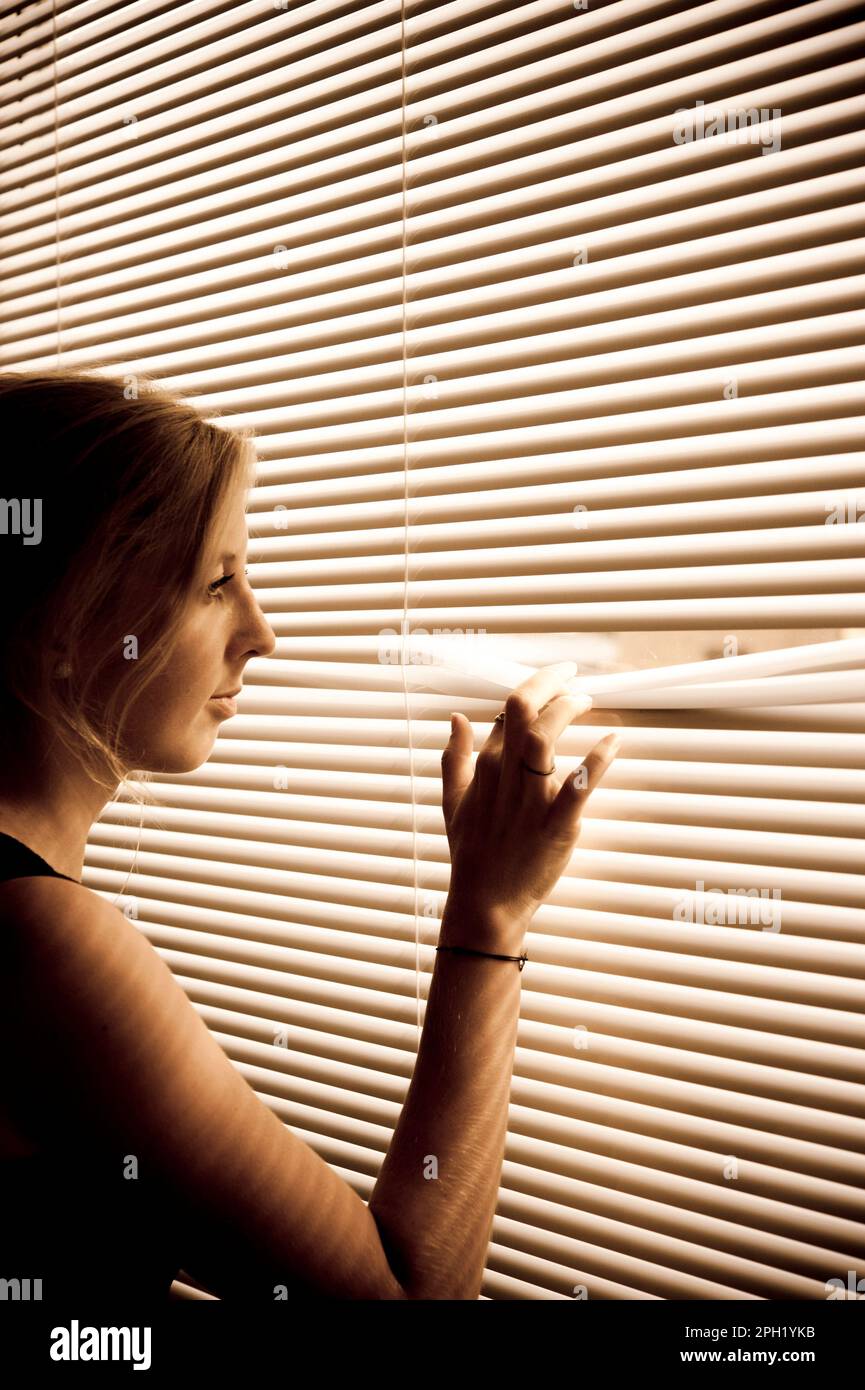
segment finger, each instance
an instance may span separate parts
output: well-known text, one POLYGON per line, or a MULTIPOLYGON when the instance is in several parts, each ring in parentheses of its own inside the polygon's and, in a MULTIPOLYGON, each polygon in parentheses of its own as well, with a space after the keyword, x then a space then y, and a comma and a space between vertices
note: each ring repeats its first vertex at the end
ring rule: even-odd
MULTIPOLYGON (((555 695, 538 715, 534 723, 525 733, 519 759, 505 759, 502 767, 501 782, 504 797, 511 799, 515 793, 514 788, 523 785, 522 795, 526 793, 523 763, 540 771, 554 766, 557 741, 565 728, 592 707, 592 699, 585 692, 572 695, 555 695)), ((543 778, 529 778, 536 788, 535 794, 548 799, 552 788, 543 778)))
POLYGON ((450 823, 452 816, 473 776, 472 758, 473 744, 473 732, 471 722, 463 714, 455 713, 451 715, 452 730, 441 758, 442 778, 442 808, 446 826, 450 823))
MULTIPOLYGON (((527 735, 539 716, 540 708, 562 693, 563 684, 572 679, 575 663, 558 663, 541 669, 529 680, 510 693, 505 704, 502 779, 506 786, 508 795, 513 795, 523 758, 527 735)), ((540 769, 539 762, 530 764, 540 769)))
POLYGON ((553 697, 539 713, 529 732, 527 742, 533 745, 536 740, 538 751, 543 753, 547 748, 552 756, 555 751, 555 746, 562 732, 577 718, 592 708, 592 697, 583 692, 578 692, 573 694, 561 694, 553 697))
POLYGON ((499 747, 503 739, 504 731, 504 720, 497 717, 492 721, 489 733, 484 746, 488 744, 499 747))
MULTIPOLYGON (((505 731, 505 719, 497 717, 492 724, 487 738, 482 746, 481 751, 493 749, 500 757, 495 761, 495 781, 499 782, 499 776, 502 768, 501 755, 504 749, 505 731)), ((481 762, 482 768, 486 765, 483 758, 481 762)), ((540 719, 541 710, 538 715, 540 719)))
POLYGON ((573 839, 578 832, 580 820, 589 797, 618 753, 622 740, 620 735, 613 732, 598 742, 587 755, 583 764, 567 777, 550 807, 546 822, 546 829, 549 834, 561 840, 573 839), (580 776, 585 768, 585 777, 580 776))
POLYGON ((562 692, 564 687, 577 673, 577 664, 573 662, 559 662, 541 668, 512 691, 505 702, 506 720, 508 706, 518 695, 530 711, 531 722, 536 718, 541 708, 554 696, 562 692))
POLYGON ((506 772, 510 784, 508 794, 511 795, 525 732, 537 718, 541 710, 553 700, 578 670, 575 662, 559 662, 540 669, 508 695, 504 708, 504 719, 494 720, 487 738, 479 751, 475 774, 485 794, 496 793, 506 772))
POLYGON ((585 786, 580 787, 578 778, 577 792, 583 806, 620 750, 623 740, 622 735, 612 732, 599 741, 586 756, 582 765, 586 768, 585 786))
POLYGON ((563 686, 576 675, 577 664, 573 662, 559 662, 541 668, 508 695, 504 708, 504 720, 495 725, 479 754, 476 772, 479 782, 487 794, 497 790, 501 795, 503 782, 506 789, 504 793, 508 798, 514 796, 525 734, 537 718, 541 709, 563 690, 563 686), (498 753, 499 757, 490 756, 491 751, 498 753))

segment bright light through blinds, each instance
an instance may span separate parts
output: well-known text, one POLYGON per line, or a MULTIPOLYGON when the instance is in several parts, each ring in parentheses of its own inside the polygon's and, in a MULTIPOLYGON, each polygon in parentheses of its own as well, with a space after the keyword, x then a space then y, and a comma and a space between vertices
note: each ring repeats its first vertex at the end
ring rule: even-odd
POLYGON ((502 1185, 483 1287, 483 1298, 823 1299, 863 1262, 865 835, 865 457, 862 426, 864 27, 851 0, 572 3, 379 5, 158 3, 4 6, 0 45, 8 121, 2 149, 4 366, 18 370, 61 362, 136 379, 147 374, 192 397, 208 415, 256 431, 261 478, 250 499, 250 576, 279 641, 273 659, 250 663, 241 708, 198 773, 158 781, 139 836, 138 813, 115 801, 90 836, 84 882, 126 904, 243 1075, 277 1113, 368 1199, 410 1078, 449 873, 438 766, 453 707, 474 720, 478 742, 513 684, 547 660, 575 659, 594 711, 560 740, 564 773, 613 725, 625 733, 622 752, 592 802, 573 861, 530 930, 502 1185))

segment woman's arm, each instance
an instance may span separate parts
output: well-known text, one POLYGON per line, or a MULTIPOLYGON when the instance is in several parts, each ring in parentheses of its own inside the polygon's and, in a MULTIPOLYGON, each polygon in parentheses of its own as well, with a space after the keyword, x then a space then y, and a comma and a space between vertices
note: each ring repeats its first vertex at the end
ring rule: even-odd
MULTIPOLYGON (((429 1299, 474 1299, 478 1298, 497 1196, 504 1151, 522 977, 517 963, 442 951, 437 954, 417 1060, 405 1103, 369 1203, 394 1273, 411 1296, 429 1299)), ((477 921, 460 922, 458 914, 445 912, 440 939, 470 944, 477 921)))
MULTIPOLYGON (((418 1055, 407 1098, 369 1203, 394 1272, 413 1298, 477 1299, 494 1215, 504 1152, 522 976, 517 962, 442 951, 436 957, 418 1055)), ((589 702, 558 695, 563 668, 546 667, 507 699, 504 732, 497 724, 478 757, 477 778, 471 779, 471 728, 458 723, 443 761, 443 804, 453 858, 452 882, 438 942, 518 956, 532 915, 557 880, 573 849, 584 804, 616 752, 615 735, 600 741, 585 760, 585 776, 572 788, 521 770, 520 759, 542 770, 550 767, 558 735, 589 702)))

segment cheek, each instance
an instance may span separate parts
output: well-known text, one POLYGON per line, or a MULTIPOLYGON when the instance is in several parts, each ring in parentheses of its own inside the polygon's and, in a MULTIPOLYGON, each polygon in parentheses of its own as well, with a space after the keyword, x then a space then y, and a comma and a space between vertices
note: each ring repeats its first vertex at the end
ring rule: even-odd
POLYGON ((161 679, 162 694, 166 705, 179 710, 203 705, 216 689, 223 670, 223 647, 220 643, 220 625, 211 613, 207 612, 186 625, 175 644, 168 665, 161 679))
POLYGON ((221 671, 218 649, 213 648, 213 624, 198 622, 186 626, 174 647, 166 669, 155 679, 135 707, 133 720, 137 733, 146 736, 147 742, 164 741, 165 737, 176 738, 191 721, 216 727, 216 722, 206 704, 216 688, 221 671))

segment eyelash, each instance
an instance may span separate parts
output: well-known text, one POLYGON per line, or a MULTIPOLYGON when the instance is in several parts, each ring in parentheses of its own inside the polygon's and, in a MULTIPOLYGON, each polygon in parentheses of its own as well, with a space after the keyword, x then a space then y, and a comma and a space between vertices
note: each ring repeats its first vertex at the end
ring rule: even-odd
MULTIPOLYGON (((221 597, 218 592, 219 590, 235 577, 235 571, 211 582, 208 586, 208 592, 209 596, 214 598, 221 597)), ((245 570, 243 574, 248 575, 248 570, 245 570)))

